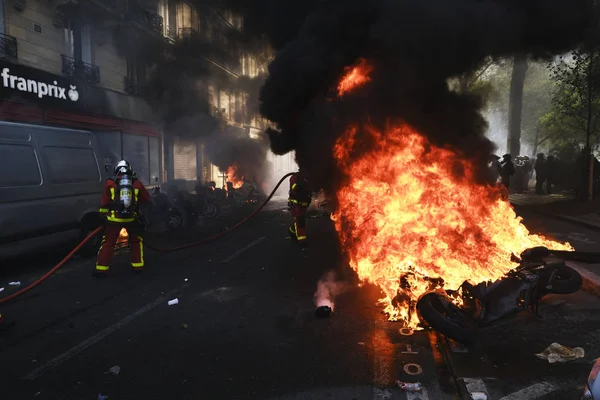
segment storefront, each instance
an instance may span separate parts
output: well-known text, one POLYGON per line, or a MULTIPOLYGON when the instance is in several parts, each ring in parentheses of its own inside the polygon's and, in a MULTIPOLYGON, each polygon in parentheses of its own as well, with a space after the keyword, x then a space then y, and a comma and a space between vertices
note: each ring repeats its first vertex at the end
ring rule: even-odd
POLYGON ((88 130, 94 132, 105 152, 105 163, 113 163, 123 158, 130 160, 144 184, 158 183, 161 179, 162 145, 159 125, 148 122, 153 113, 142 99, 72 80, 64 77, 26 66, 0 61, 0 120, 14 122, 48 125, 52 126, 88 130))

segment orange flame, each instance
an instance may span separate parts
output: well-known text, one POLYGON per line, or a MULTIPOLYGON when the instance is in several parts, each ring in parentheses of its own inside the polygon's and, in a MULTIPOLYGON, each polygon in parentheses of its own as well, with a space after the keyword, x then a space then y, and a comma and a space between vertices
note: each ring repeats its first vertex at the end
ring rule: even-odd
POLYGON ((233 184, 233 189, 237 189, 241 188, 243 184, 243 180, 238 175, 238 166, 234 164, 227 169, 227 180, 233 184))
POLYGON ((352 90, 369 82, 370 80, 369 75, 373 68, 369 65, 365 59, 360 59, 358 65, 346 69, 346 74, 340 81, 338 85, 338 96, 342 96, 346 93, 352 90))
POLYGON ((466 280, 476 283, 499 278, 516 266, 511 260, 511 254, 518 254, 531 246, 545 246, 555 249, 572 250, 570 246, 530 233, 517 216, 508 201, 502 200, 498 188, 474 184, 471 164, 451 151, 433 146, 423 136, 406 126, 388 128, 384 134, 368 126, 360 131, 370 143, 374 143, 374 149, 350 164, 348 159, 357 141, 358 128, 348 129, 345 135, 336 142, 334 156, 339 166, 350 179, 338 192, 339 208, 332 217, 344 248, 349 256, 350 264, 361 280, 379 286, 385 296, 381 301, 390 320, 404 321, 408 327, 417 327, 418 317, 410 309, 419 296, 432 288, 426 278, 443 278, 445 289, 456 289, 466 280), (458 177, 457 170, 464 171, 463 177, 458 177))
POLYGON ((128 233, 126 229, 124 228, 123 227, 120 231, 119 236, 117 242, 121 242, 129 240, 128 239, 128 233))

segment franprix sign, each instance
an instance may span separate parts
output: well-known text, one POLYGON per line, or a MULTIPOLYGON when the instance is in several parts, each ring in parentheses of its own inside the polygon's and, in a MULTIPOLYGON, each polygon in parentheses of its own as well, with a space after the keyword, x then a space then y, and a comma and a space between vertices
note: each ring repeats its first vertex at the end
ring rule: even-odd
MULTIPOLYGON (((2 84, 5 89, 15 89, 19 91, 36 94, 40 99, 46 96, 67 100, 66 88, 58 86, 58 82, 55 80, 51 83, 41 82, 34 79, 27 79, 10 73, 10 68, 4 67, 0 75, 2 79, 2 84)), ((76 101, 80 98, 75 85, 69 85, 70 89, 68 93, 68 98, 72 101, 76 101)))
POLYGON ((15 100, 52 108, 59 108, 74 111, 84 111, 94 99, 90 98, 90 90, 82 83, 65 77, 27 66, 0 61, 0 99, 15 100))

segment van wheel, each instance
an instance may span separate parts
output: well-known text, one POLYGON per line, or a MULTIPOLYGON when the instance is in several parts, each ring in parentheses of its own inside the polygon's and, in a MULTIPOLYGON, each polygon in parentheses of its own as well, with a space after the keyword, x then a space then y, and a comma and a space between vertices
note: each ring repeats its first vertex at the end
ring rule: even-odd
MULTIPOLYGON (((95 235, 89 240, 82 247, 79 252, 85 256, 95 256, 98 252, 100 248, 103 236, 103 232, 99 232, 99 233, 95 235)), ((80 234, 79 241, 81 242, 98 227, 91 224, 87 224, 82 227, 80 234)))

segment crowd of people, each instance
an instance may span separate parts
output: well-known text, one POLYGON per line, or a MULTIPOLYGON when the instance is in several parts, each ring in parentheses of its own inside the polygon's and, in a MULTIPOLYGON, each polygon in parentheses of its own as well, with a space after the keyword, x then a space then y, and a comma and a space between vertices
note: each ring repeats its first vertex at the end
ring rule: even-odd
POLYGON ((555 157, 551 155, 546 156, 544 153, 538 153, 534 161, 527 156, 517 156, 514 160, 510 154, 506 154, 502 157, 494 156, 490 166, 495 181, 502 185, 510 192, 523 193, 529 190, 529 182, 533 179, 535 173, 535 194, 553 194, 553 188, 556 184, 557 161, 555 157))

